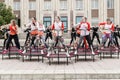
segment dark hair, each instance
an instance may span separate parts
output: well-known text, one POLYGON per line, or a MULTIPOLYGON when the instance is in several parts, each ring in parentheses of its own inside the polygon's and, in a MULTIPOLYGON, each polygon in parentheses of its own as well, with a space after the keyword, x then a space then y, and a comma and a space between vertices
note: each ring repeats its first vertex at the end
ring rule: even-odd
POLYGON ((109 18, 105 21, 111 21, 109 18))
POLYGON ((60 18, 61 17, 57 16, 56 17, 60 20, 60 18))
POLYGON ((37 20, 36 17, 33 17, 34 20, 37 20))

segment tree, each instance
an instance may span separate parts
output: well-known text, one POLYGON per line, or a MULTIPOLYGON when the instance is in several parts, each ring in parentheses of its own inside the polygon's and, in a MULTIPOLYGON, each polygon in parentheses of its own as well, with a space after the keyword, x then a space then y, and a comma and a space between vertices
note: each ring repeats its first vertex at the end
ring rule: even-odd
POLYGON ((14 19, 15 17, 15 16, 12 12, 12 10, 10 6, 7 7, 4 3, 0 3, 0 26, 6 24, 10 23, 11 19, 14 19))

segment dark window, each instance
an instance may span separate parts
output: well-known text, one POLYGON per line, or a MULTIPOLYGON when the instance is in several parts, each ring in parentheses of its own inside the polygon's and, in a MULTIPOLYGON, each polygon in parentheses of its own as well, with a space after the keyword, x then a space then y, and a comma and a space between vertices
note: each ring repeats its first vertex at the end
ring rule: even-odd
POLYGON ((76 16, 76 24, 79 23, 81 22, 79 21, 81 21, 83 16, 76 16))
POLYGON ((51 20, 52 22, 51 17, 43 17, 43 22, 46 28, 47 27, 51 25, 51 20))
POLYGON ((61 16, 61 20, 64 24, 64 29, 65 27, 64 31, 67 32, 68 28, 68 17, 66 16, 61 16))

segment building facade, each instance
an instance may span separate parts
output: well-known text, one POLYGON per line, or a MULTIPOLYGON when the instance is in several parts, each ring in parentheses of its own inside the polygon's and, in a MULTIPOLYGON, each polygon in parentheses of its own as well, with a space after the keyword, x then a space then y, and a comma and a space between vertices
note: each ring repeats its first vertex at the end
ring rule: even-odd
POLYGON ((29 22, 31 17, 36 17, 37 19, 38 20, 43 22, 46 27, 50 25, 54 22, 54 17, 56 16, 60 16, 62 21, 64 22, 65 26, 65 28, 69 30, 72 23, 74 24, 79 23, 82 17, 82 16, 86 16, 91 24, 93 26, 100 22, 104 21, 108 18, 111 18, 116 25, 118 24, 119 26, 120 22, 120 0, 0 0, 0 2, 4 2, 7 6, 11 6, 13 10, 14 14, 15 14, 19 21, 18 21, 21 25, 25 24, 29 22))

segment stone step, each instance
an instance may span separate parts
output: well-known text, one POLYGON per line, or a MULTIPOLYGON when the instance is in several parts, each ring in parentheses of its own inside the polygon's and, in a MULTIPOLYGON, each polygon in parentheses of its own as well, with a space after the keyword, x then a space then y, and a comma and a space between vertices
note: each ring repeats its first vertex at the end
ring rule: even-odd
POLYGON ((114 74, 114 73, 109 74, 103 73, 99 73, 101 74, 97 73, 93 74, 92 73, 86 74, 80 73, 82 74, 76 74, 72 73, 71 75, 71 73, 65 74, 58 73, 54 74, 48 74, 50 73, 43 74, 39 74, 39 72, 35 73, 36 72, 31 73, 31 72, 27 74, 25 72, 23 73, 19 73, 13 74, 15 73, 9 74, 11 73, 5 74, 0 74, 0 80, 120 80, 120 74, 118 73, 114 74))

